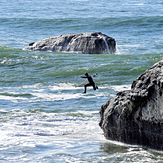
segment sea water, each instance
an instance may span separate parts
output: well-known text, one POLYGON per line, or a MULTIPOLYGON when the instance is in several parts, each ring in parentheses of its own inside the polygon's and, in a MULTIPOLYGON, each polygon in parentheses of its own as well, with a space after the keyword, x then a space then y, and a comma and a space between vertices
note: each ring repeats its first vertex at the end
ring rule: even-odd
POLYGON ((112 162, 116 163, 135 162, 163 162, 163 153, 143 146, 125 144, 118 142, 105 139, 102 131, 99 126, 100 117, 99 113, 101 106, 110 98, 114 97, 117 92, 123 90, 130 89, 132 82, 140 75, 163 57, 163 2, 160 0, 151 1, 153 0, 120 0, 111 1, 103 0, 99 1, 95 0, 63 0, 57 1, 45 0, 34 0, 1 0, 0 3, 0 162, 44 162, 42 163, 61 162, 112 162), (47 37, 71 33, 83 33, 85 32, 100 32, 114 38, 117 44, 117 50, 115 54, 99 54, 95 55, 83 54, 76 54, 56 52, 23 51, 22 49, 30 43, 42 40, 47 37), (98 72, 94 80, 99 89, 95 91, 90 87, 87 91, 87 95, 83 95, 84 87, 75 87, 85 80, 78 77, 83 75, 87 72, 91 75, 98 72))

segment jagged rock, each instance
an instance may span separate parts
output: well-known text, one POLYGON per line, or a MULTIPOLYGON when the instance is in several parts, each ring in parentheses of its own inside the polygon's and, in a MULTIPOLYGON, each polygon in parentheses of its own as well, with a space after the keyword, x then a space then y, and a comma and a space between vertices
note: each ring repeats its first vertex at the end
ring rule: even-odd
POLYGON ((67 34, 53 37, 49 37, 40 41, 41 42, 34 42, 29 44, 29 46, 24 48, 23 50, 43 51, 62 52, 81 53, 88 54, 92 54, 111 53, 115 53, 116 49, 116 43, 114 39, 105 35, 100 32, 94 32, 90 33, 72 34, 67 34))
POLYGON ((163 149, 163 58, 161 61, 157 63, 149 69, 147 70, 139 77, 132 83, 131 90, 122 91, 117 93, 115 97, 109 99, 106 103, 102 105, 100 112, 101 119, 99 124, 102 129, 104 133, 104 136, 108 139, 129 143, 142 145, 149 146, 156 149, 163 149))

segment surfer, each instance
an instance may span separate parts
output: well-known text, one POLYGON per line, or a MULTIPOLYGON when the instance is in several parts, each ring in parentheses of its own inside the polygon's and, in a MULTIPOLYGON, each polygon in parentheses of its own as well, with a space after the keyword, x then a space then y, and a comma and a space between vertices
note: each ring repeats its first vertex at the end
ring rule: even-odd
POLYGON ((87 74, 89 73, 85 73, 85 76, 80 76, 80 78, 87 78, 89 82, 89 83, 84 86, 85 88, 84 92, 82 93, 85 94, 86 94, 86 88, 89 86, 93 86, 94 91, 95 90, 99 88, 96 86, 95 85, 95 84, 91 76, 89 75, 87 74))

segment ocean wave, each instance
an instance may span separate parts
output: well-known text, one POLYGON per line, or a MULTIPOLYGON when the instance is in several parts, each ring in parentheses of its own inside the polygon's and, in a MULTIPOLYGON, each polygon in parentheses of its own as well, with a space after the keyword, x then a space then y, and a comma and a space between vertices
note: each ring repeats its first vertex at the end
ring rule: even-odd
POLYGON ((4 125, 0 127, 3 129, 2 135, 4 136, 0 138, 4 138, 5 136, 10 137, 30 137, 35 135, 44 136, 63 136, 67 135, 70 136, 74 136, 79 134, 86 133, 91 137, 91 131, 96 131, 96 133, 100 132, 101 134, 101 130, 97 130, 97 124, 99 121, 99 117, 90 111, 82 111, 80 110, 76 112, 68 113, 60 113, 62 114, 55 113, 37 112, 39 111, 31 112, 23 110, 14 110, 16 111, 11 111, 7 113, 2 116, 0 116, 1 120, 1 122, 4 125), (6 127, 9 123, 11 128, 10 132, 9 132, 7 127, 6 127))
POLYGON ((105 26, 110 24, 115 27, 119 27, 119 25, 124 26, 136 25, 137 26, 153 26, 158 25, 155 27, 161 27, 163 22, 163 20, 162 16, 156 15, 145 15, 147 16, 134 17, 136 16, 131 16, 109 17, 98 17, 74 18, 0 18, 1 22, 7 23, 12 23, 14 26, 21 23, 23 25, 18 28, 20 28, 24 26, 27 26, 26 23, 28 24, 28 27, 27 30, 32 27, 33 24, 35 27, 35 28, 40 26, 40 24, 45 24, 50 28, 54 27, 53 26, 53 25, 58 26, 60 26, 64 24, 68 27, 76 27, 76 28, 82 25, 83 26, 94 25, 90 22, 94 21, 95 25, 104 26, 105 28, 105 26))
POLYGON ((109 87, 116 91, 122 91, 127 90, 131 90, 131 85, 118 85, 114 86, 111 86, 109 87))
MULTIPOLYGON (((114 96, 114 92, 111 90, 117 91, 117 87, 103 86, 99 86, 99 89, 95 91, 91 87, 87 89, 87 94, 82 94, 83 90, 84 92, 84 87, 76 87, 74 83, 61 83, 49 86, 45 86, 40 83, 32 85, 25 85, 21 87, 16 87, 11 91, 9 86, 7 89, 1 88, 0 91, 0 99, 3 100, 9 100, 15 103, 26 101, 26 102, 49 101, 63 101, 73 99, 89 99, 103 97, 110 97, 114 96), (108 92, 105 91, 108 90, 108 92)), ((120 86, 123 87, 127 87, 125 86, 120 86)))

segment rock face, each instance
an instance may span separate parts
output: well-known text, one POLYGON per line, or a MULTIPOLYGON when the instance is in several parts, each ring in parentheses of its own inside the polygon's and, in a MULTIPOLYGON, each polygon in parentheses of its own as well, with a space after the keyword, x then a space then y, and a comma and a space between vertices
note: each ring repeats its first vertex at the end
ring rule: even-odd
POLYGON ((163 150, 163 58, 161 61, 157 63, 152 67, 146 71, 132 83, 131 90, 128 90, 117 93, 117 94, 114 98, 110 98, 106 103, 102 105, 100 112, 101 120, 99 124, 104 132, 104 136, 108 139, 134 144, 138 144, 148 146, 157 149, 163 150))
POLYGON ((40 41, 41 42, 34 42, 29 44, 29 46, 24 48, 23 50, 43 51, 62 52, 81 53, 88 54, 92 54, 111 53, 115 53, 116 49, 116 43, 114 39, 105 35, 100 32, 95 32, 91 33, 73 34, 69 34, 52 37, 49 37, 40 41))

